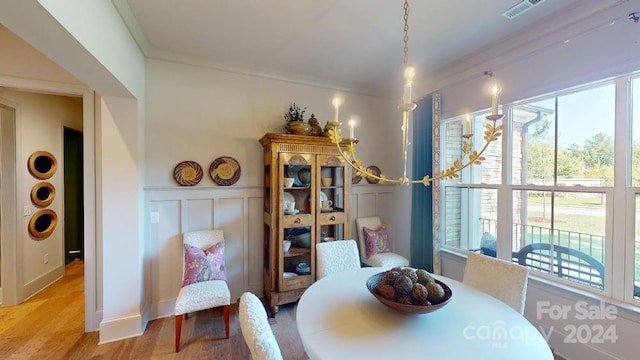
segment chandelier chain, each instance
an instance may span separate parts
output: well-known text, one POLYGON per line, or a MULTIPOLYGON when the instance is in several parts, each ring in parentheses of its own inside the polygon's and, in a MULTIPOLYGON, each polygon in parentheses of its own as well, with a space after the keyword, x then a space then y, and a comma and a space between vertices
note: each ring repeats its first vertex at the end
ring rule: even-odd
POLYGON ((404 39, 403 37, 404 44, 404 48, 403 50, 404 54, 403 63, 405 67, 408 63, 408 43, 409 39, 408 34, 409 25, 408 27, 409 7, 408 0, 405 0, 404 5, 404 39))
MULTIPOLYGON (((413 78, 416 70, 408 66, 408 45, 409 39, 408 32, 409 28, 408 24, 409 8, 408 0, 404 0, 404 35, 403 39, 404 45, 403 54, 405 83, 403 89, 403 102, 398 108, 402 113, 402 133, 403 173, 401 178, 388 178, 383 174, 373 172, 369 167, 365 167, 356 154, 356 145, 358 141, 354 135, 352 126, 348 144, 342 144, 342 135, 338 118, 338 108, 340 101, 334 101, 336 115, 332 128, 328 131, 331 142, 335 144, 342 160, 354 169, 356 175, 378 180, 382 182, 394 183, 406 186, 420 183, 426 186, 438 181, 456 179, 460 177, 460 173, 465 169, 474 165, 479 165, 486 160, 484 154, 491 143, 497 141, 502 134, 503 125, 496 125, 496 121, 504 116, 498 113, 498 100, 497 96, 500 91, 499 86, 492 86, 492 114, 485 117, 490 122, 485 124, 483 134, 484 144, 480 150, 474 150, 474 143, 471 139, 473 135, 472 130, 462 134, 462 155, 453 161, 453 165, 434 175, 424 175, 422 179, 410 180, 407 175, 407 154, 410 114, 417 106, 412 100, 411 94, 413 78)), ((460 124, 470 130, 470 118, 468 114, 466 125, 460 124)))

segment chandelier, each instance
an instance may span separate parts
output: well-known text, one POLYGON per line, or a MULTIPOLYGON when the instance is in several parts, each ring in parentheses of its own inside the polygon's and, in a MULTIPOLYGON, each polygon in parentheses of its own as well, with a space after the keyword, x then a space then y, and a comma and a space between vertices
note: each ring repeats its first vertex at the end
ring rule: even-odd
MULTIPOLYGON (((410 180, 407 176, 407 154, 410 116, 417 106, 412 100, 412 84, 416 69, 408 65, 408 27, 409 7, 408 0, 404 0, 404 38, 403 58, 405 82, 403 90, 403 102, 398 107, 402 114, 402 142, 403 172, 400 178, 390 178, 382 174, 376 174, 362 164, 361 160, 357 158, 355 145, 358 141, 354 135, 354 121, 349 121, 350 131, 349 145, 345 152, 340 145, 342 138, 338 116, 338 111, 341 101, 338 97, 333 99, 335 114, 333 128, 329 130, 329 136, 331 140, 337 147, 342 158, 355 169, 357 175, 375 179, 381 182, 394 183, 406 185, 421 183, 426 186, 437 180, 452 179, 458 178, 462 170, 473 165, 480 165, 485 159, 483 154, 491 143, 499 139, 502 132, 502 125, 497 126, 496 121, 502 118, 503 114, 498 114, 498 96, 501 91, 500 85, 493 84, 488 88, 492 99, 491 114, 485 117, 488 121, 484 127, 484 144, 480 151, 473 150, 472 139, 473 135, 470 124, 470 116, 467 114, 466 123, 463 127, 462 140, 462 156, 454 161, 450 167, 433 176, 425 175, 420 180, 410 180)), ((491 72, 485 72, 485 75, 493 76, 491 72)))

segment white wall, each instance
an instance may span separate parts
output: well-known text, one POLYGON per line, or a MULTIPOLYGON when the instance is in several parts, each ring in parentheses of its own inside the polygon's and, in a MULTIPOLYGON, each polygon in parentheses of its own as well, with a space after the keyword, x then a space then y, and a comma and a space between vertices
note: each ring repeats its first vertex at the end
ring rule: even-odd
MULTIPOLYGON (((96 106, 96 116, 108 122, 105 135, 99 127, 85 139, 85 185, 85 219, 89 225, 85 227, 86 249, 85 283, 87 306, 86 330, 95 331, 98 327, 95 323, 103 318, 100 308, 103 301, 109 304, 103 310, 108 316, 101 325, 100 342, 106 342, 140 334, 146 323, 140 316, 144 305, 141 301, 143 249, 143 223, 138 222, 133 226, 121 228, 120 216, 129 215, 131 210, 137 214, 130 219, 139 219, 142 209, 141 175, 144 171, 140 158, 142 138, 141 132, 145 103, 134 99, 144 99, 144 58, 111 2, 106 0, 84 2, 70 1, 58 2, 27 0, 0 2, 0 22, 10 30, 89 87, 109 99, 96 106), (132 246, 135 258, 126 258, 132 261, 120 262, 118 257, 101 258, 104 251, 113 254, 132 246), (111 166, 116 159, 108 159, 114 154, 122 154, 131 151, 137 154, 124 158, 124 166, 111 166), (112 196, 122 185, 114 182, 119 179, 125 179, 126 189, 123 196, 112 196), (132 278, 139 284, 137 292, 126 291, 132 278), (100 152, 94 163, 94 143, 109 151, 100 152), (102 288, 99 282, 103 279, 112 286, 102 288), (101 270, 117 267, 119 271, 109 273, 101 270), (137 302, 136 310, 131 309, 129 301, 137 302), (121 303, 115 300, 125 297, 129 300, 121 303), (93 168, 98 163, 107 165, 100 168, 93 168), (129 106, 132 98, 137 106, 129 106), (139 322, 136 326, 132 325, 132 319, 139 322), (120 209, 128 209, 124 214, 120 209), (99 226, 99 232, 93 232, 99 226)), ((93 128, 93 113, 85 112, 84 116, 93 128)), ((93 100, 85 96, 84 101, 93 105, 93 100)), ((28 69, 26 73, 38 73, 28 69)))
MULTIPOLYGON (((307 115, 314 113, 323 127, 333 116, 331 102, 336 90, 182 64, 156 60, 147 60, 147 85, 145 135, 145 180, 147 241, 145 279, 151 286, 145 289, 152 318, 171 315, 181 276, 181 232, 210 228, 223 228, 227 242, 226 257, 230 288, 234 301, 244 290, 262 294, 262 204, 263 151, 258 141, 266 132, 283 132, 283 115, 291 101, 307 107, 307 115), (209 165, 218 156, 231 156, 240 163, 242 174, 238 182, 230 187, 216 186, 208 174, 209 165), (180 187, 173 178, 173 168, 183 160, 197 161, 205 172, 201 182, 193 187, 180 187), (150 223, 150 212, 158 213, 159 223, 150 223)), ((357 115, 360 122, 355 135, 361 140, 357 150, 366 165, 378 165, 388 176, 399 177, 399 141, 400 115, 396 109, 395 101, 343 92, 344 104, 340 111, 344 125, 349 115, 357 115)), ((351 218, 379 214, 397 235, 397 249, 409 258, 409 209, 404 213, 394 213, 396 186, 368 184, 364 178, 353 190, 351 218)), ((343 133, 348 134, 345 124, 343 133)), ((352 238, 358 238, 353 231, 352 238)))
POLYGON ((22 217, 21 226, 18 230, 18 242, 23 254, 22 275, 23 298, 28 298, 56 279, 62 276, 64 269, 64 210, 63 206, 64 192, 63 172, 64 166, 63 137, 63 126, 82 131, 82 103, 76 99, 67 97, 6 90, 0 90, 0 102, 7 99, 16 109, 16 136, 20 145, 17 151, 17 169, 18 197, 16 213, 22 214, 25 206, 32 215, 39 209, 32 204, 30 196, 32 187, 41 181, 30 174, 26 166, 30 155, 35 152, 43 150, 52 153, 58 162, 57 172, 49 179, 45 180, 53 185, 56 190, 56 194, 52 203, 47 208, 55 211, 58 217, 58 223, 52 234, 47 238, 39 241, 31 237, 28 231, 28 226, 31 216, 22 217), (43 261, 45 253, 49 258, 48 264, 43 261))
MULTIPOLYGON (((459 114, 466 111, 488 107, 488 100, 481 91, 488 78, 471 74, 482 74, 483 70, 492 70, 502 83, 505 102, 517 100, 635 70, 640 70, 640 53, 637 40, 640 26, 627 18, 629 13, 640 9, 640 0, 618 2, 585 18, 575 20, 563 27, 552 24, 541 26, 539 36, 534 36, 530 33, 508 39, 505 43, 481 53, 466 62, 454 65, 442 72, 446 74, 465 74, 468 78, 441 90, 445 117, 459 114)), ((547 333, 551 332, 550 345, 559 354, 568 359, 637 359, 637 335, 640 331, 640 319, 638 308, 586 293, 538 279, 534 276, 529 285, 525 315, 532 323, 547 333), (591 341, 573 343, 567 326, 588 326, 583 331, 595 331, 593 326, 602 325, 606 331, 611 325, 619 337, 613 342, 598 343, 591 341), (618 313, 614 320, 579 320, 575 318, 578 303, 596 306, 615 306, 618 313), (537 305, 548 302, 549 306, 564 306, 570 309, 568 319, 556 321, 538 311, 537 305)), ((464 270, 465 258, 442 251, 441 258, 443 275, 460 280, 464 270)), ((557 22, 562 19, 550 19, 557 22)))
MULTIPOLYGON (((298 84, 287 81, 282 81, 150 59, 147 63, 147 82, 145 140, 145 187, 178 187, 173 178, 173 169, 180 161, 191 160, 198 162, 206 170, 214 159, 224 155, 234 157, 241 165, 242 175, 236 186, 257 186, 262 184, 262 149, 258 141, 267 132, 283 133, 283 116, 291 101, 307 108, 307 116, 314 113, 322 126, 333 117, 332 99, 337 90, 298 84)), ((400 116, 393 101, 350 93, 341 92, 344 98, 344 103, 340 110, 340 118, 343 123, 343 134, 348 135, 347 122, 348 116, 355 115, 360 119, 356 134, 361 140, 357 150, 367 165, 377 165, 385 172, 392 173, 398 159, 393 156, 400 150, 391 146, 399 141, 400 116), (394 140, 389 134, 397 133, 398 140, 394 140)), ((215 186, 210 177, 205 176, 197 187, 215 186)))

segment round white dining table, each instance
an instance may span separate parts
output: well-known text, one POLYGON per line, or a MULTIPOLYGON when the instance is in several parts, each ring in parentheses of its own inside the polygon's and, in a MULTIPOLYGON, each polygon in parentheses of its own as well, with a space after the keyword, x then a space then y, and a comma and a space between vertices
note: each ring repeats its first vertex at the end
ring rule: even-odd
POLYGON ((449 286, 453 294, 448 304, 434 312, 417 315, 406 315, 389 308, 376 300, 366 287, 366 280, 372 275, 385 270, 381 268, 369 267, 332 274, 316 282, 305 291, 297 304, 296 323, 306 353, 311 360, 372 359, 484 359, 553 360, 552 352, 540 332, 525 318, 509 306, 490 296, 449 278, 439 276, 435 277, 449 286))

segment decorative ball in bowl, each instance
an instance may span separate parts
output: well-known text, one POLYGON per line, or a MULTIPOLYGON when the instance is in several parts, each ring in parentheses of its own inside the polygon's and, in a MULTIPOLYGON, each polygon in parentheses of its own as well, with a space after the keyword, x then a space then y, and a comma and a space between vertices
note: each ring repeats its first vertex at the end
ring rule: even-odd
POLYGON ((450 300, 452 296, 452 291, 445 283, 433 278, 433 276, 425 270, 408 267, 397 267, 390 270, 372 275, 367 281, 367 287, 374 297, 383 304, 401 313, 408 314, 421 314, 433 312, 445 306, 450 300))

